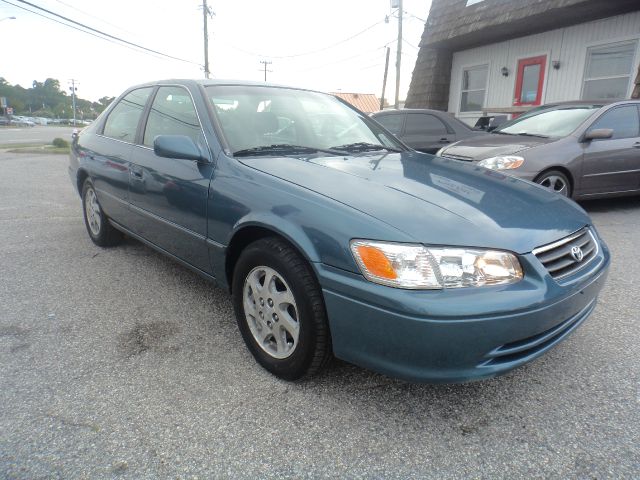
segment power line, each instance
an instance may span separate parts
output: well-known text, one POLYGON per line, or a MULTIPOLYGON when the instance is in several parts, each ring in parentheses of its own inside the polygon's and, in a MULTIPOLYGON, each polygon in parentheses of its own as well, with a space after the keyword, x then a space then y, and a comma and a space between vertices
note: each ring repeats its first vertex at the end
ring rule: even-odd
MULTIPOLYGON (((85 29, 114 40, 157 55, 179 61, 196 65, 201 66, 199 63, 177 57, 152 49, 143 46, 135 43, 107 33, 84 24, 34 4, 25 0, 14 0, 16 1, 25 4, 59 18, 65 21, 79 26, 85 29)), ((21 8, 17 5, 13 4, 6 0, 1 0, 6 3, 21 8)), ((45 18, 53 19, 45 16, 45 18)), ((35 12, 31 11, 31 13, 37 13, 35 12)))
POLYGON ((79 28, 49 17, 38 12, 29 9, 19 5, 14 4, 6 0, 0 0, 12 6, 54 22, 59 24, 89 35, 93 36, 96 38, 107 41, 116 45, 130 49, 139 53, 144 53, 154 57, 155 58, 161 58, 156 55, 146 52, 141 52, 133 47, 119 43, 109 39, 79 28))
POLYGON ((265 55, 261 53, 251 52, 237 47, 233 45, 227 44, 230 47, 243 53, 258 57, 268 57, 278 59, 296 58, 298 57, 311 55, 323 52, 330 49, 347 42, 365 33, 385 21, 384 19, 383 19, 367 27, 361 31, 351 36, 334 43, 318 49, 306 52, 288 55, 265 55))
POLYGON ((55 0, 56 2, 61 4, 67 7, 80 13, 81 14, 99 21, 105 24, 113 27, 126 33, 130 34, 135 35, 134 33, 122 28, 119 26, 87 12, 75 6, 69 4, 61 0, 55 0))

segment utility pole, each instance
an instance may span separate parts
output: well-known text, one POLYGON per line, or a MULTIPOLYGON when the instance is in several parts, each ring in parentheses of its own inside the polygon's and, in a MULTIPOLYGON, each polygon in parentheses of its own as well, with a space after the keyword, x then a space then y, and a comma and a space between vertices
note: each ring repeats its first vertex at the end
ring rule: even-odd
POLYGON ((403 0, 399 0, 398 19, 398 35, 397 44, 396 67, 396 77, 395 100, 395 109, 399 109, 400 76, 401 65, 402 45, 402 32, 403 10, 403 0))
POLYGON ((267 70, 267 66, 273 63, 270 61, 261 60, 260 63, 263 64, 264 76, 264 80, 266 83, 267 79, 267 72, 272 72, 272 70, 267 70))
POLYGON ((76 80, 74 79, 70 79, 71 85, 69 88, 71 90, 72 94, 72 99, 73 121, 73 126, 76 126, 76 91, 77 89, 76 84, 76 80))
POLYGON ((385 95, 386 86, 388 70, 390 53, 390 47, 386 47, 386 56, 384 74, 383 78, 382 93, 380 101, 380 110, 383 110, 384 107, 385 95))
POLYGON ((209 57, 208 53, 209 49, 208 34, 208 17, 212 17, 215 13, 207 6, 207 0, 203 0, 202 8, 203 10, 204 36, 204 70, 205 78, 210 78, 209 61, 209 57))

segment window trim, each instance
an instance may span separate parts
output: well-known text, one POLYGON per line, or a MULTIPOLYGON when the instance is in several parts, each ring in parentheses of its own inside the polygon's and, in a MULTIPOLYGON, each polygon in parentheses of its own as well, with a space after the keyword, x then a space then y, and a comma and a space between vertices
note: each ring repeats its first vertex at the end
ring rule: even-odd
POLYGON ((143 114, 143 118, 139 125, 140 129, 137 136, 135 146, 153 151, 154 149, 142 143, 152 105, 158 91, 162 87, 177 87, 186 90, 190 97, 195 111, 199 126, 203 136, 207 149, 206 155, 209 163, 213 163, 213 159, 212 152, 209 140, 203 127, 203 123, 194 97, 190 89, 186 85, 170 83, 172 84, 159 83, 154 85, 154 90, 150 96, 152 101, 148 101, 143 114))
MULTIPOLYGON (((406 112, 405 116, 404 127, 405 127, 404 134, 407 135, 406 129, 408 121, 410 115, 414 115, 429 116, 435 118, 444 128, 445 134, 448 135, 453 133, 450 126, 436 115, 426 112, 406 112)), ((418 134, 433 135, 441 135, 441 133, 431 133, 423 131, 424 132, 412 133, 412 135, 418 134)))
POLYGON ((396 136, 400 136, 404 135, 406 120, 406 112, 400 112, 396 113, 394 112, 387 113, 382 113, 372 118, 382 125, 382 127, 390 133, 396 136), (400 127, 399 131, 397 134, 388 129, 385 125, 378 121, 378 118, 387 117, 392 117, 397 116, 401 118, 400 127))
POLYGON ((594 119, 589 125, 589 126, 585 128, 583 133, 580 137, 580 142, 584 142, 584 137, 593 127, 599 120, 610 112, 617 109, 629 107, 635 107, 636 113, 637 118, 638 116, 638 129, 635 136, 630 137, 614 138, 594 139, 590 141, 592 142, 625 140, 632 138, 637 138, 640 134, 640 104, 636 103, 620 103, 608 108, 594 119))
POLYGON ((143 85, 145 86, 136 87, 129 90, 122 94, 120 98, 115 101, 102 122, 96 134, 101 137, 127 144, 134 145, 137 143, 140 126, 142 121, 146 122, 146 115, 148 107, 150 104, 150 99, 155 96, 154 85, 143 85), (146 89, 151 89, 141 113, 136 129, 133 142, 131 142, 105 135, 104 132, 106 124, 116 107, 130 94, 138 90, 143 90, 146 89))
POLYGON ((458 113, 464 115, 472 116, 475 114, 484 112, 482 110, 466 111, 462 111, 462 97, 464 92, 480 91, 481 89, 464 90, 463 87, 465 70, 470 70, 479 69, 486 66, 487 72, 485 82, 484 93, 482 105, 483 109, 486 105, 486 102, 489 89, 489 80, 491 68, 491 62, 485 62, 483 63, 468 65, 462 65, 460 71, 460 89, 458 103, 458 113))
MULTIPOLYGON (((627 75, 618 75, 599 77, 588 78, 587 74, 590 63, 590 51, 601 48, 611 47, 617 45, 630 44, 634 45, 630 71, 628 75, 628 81, 624 97, 625 98, 629 97, 631 92, 634 78, 634 71, 638 61, 638 47, 639 40, 637 36, 635 37, 629 37, 603 43, 587 44, 585 48, 583 75, 581 83, 581 90, 580 97, 582 100, 584 96, 585 86, 587 81, 596 80, 606 80, 622 78, 627 75)), ((604 101, 608 99, 600 99, 604 101)), ((593 100, 590 97, 588 100, 593 100)))

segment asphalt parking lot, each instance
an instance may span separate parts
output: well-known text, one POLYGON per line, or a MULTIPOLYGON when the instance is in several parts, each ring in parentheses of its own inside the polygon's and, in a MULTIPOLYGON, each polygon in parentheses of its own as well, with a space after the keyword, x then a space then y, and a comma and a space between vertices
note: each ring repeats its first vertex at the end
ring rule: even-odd
POLYGON ((640 314, 640 260, 636 250, 640 232, 640 197, 584 203, 614 254, 609 278, 595 313, 579 330, 542 358, 507 375, 487 381, 457 385, 408 384, 338 362, 317 379, 298 384, 279 381, 261 369, 246 350, 236 327, 228 294, 134 240, 107 251, 95 246, 86 234, 79 201, 67 177, 67 156, 0 153, 0 478, 427 478, 640 478, 640 314))

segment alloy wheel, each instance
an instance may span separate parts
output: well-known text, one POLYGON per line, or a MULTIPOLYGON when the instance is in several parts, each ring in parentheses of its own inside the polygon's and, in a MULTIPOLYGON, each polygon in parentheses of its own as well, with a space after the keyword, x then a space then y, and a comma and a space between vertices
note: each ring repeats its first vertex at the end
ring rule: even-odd
POLYGON ((298 345, 300 327, 297 305, 291 289, 282 276, 275 269, 265 266, 258 266, 251 270, 245 280, 243 290, 243 304, 245 316, 249 329, 255 340, 262 350, 272 357, 278 359, 283 359, 292 355, 298 345))

